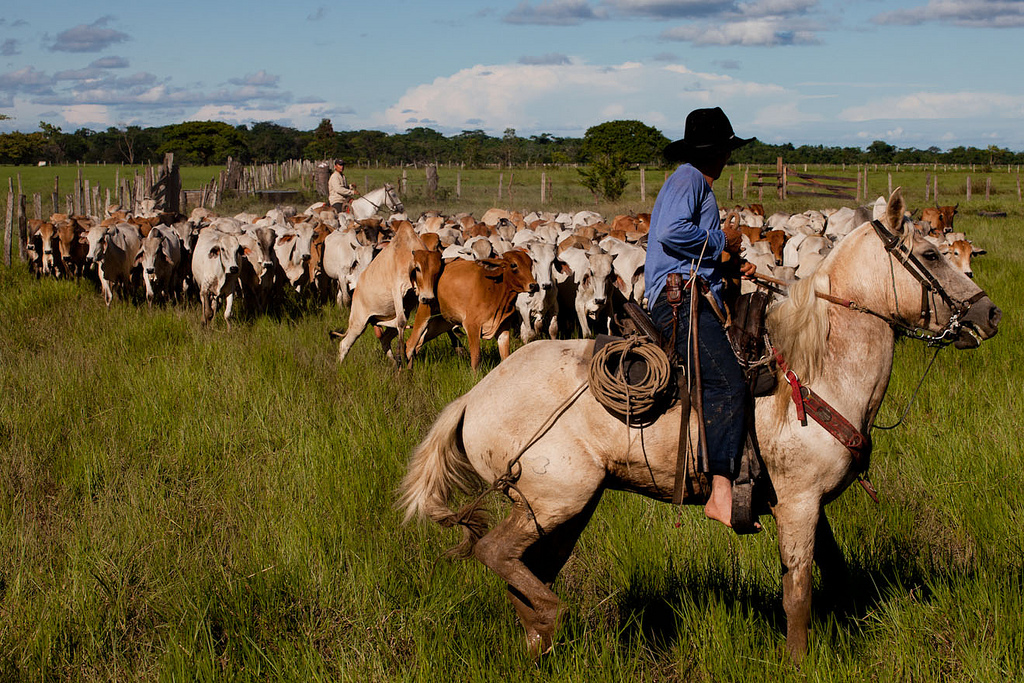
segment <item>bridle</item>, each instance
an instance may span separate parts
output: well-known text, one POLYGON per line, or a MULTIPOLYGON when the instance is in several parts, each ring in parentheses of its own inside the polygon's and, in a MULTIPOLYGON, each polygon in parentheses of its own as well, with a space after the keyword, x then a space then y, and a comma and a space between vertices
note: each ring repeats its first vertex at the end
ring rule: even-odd
POLYGON ((365 195, 361 195, 359 198, 364 200, 374 207, 375 212, 379 212, 382 207, 386 208, 393 213, 402 210, 402 203, 394 194, 394 189, 386 186, 383 188, 384 194, 384 202, 380 205, 376 204, 365 195), (393 203, 389 206, 389 200, 393 203))
MULTIPOLYGON (((957 339, 963 326, 962 321, 974 304, 987 296, 984 290, 980 290, 968 299, 963 300, 953 297, 904 242, 900 237, 891 232, 878 220, 872 220, 871 224, 888 254, 901 263, 907 271, 912 276, 921 284, 922 290, 921 319, 923 326, 911 326, 902 321, 865 309, 860 309, 885 320, 898 331, 911 338, 922 340, 930 346, 945 346, 957 339), (933 310, 930 299, 932 293, 940 298, 951 311, 950 318, 939 332, 933 333, 925 329, 933 317, 933 310)), ((895 295, 895 276, 893 272, 893 287, 895 295)))

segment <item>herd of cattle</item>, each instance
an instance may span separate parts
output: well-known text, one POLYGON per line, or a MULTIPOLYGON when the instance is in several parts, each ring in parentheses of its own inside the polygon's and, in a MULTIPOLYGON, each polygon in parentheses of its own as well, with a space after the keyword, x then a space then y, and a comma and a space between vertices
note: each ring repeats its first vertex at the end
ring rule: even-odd
MULTIPOLYGON (((30 224, 30 269, 41 277, 73 278, 90 277, 97 281, 108 307, 116 293, 123 298, 145 297, 148 302, 200 299, 203 324, 209 323, 220 305, 229 327, 236 295, 256 314, 276 304, 286 289, 351 308, 347 333, 338 333, 340 361, 367 327, 373 326, 386 354, 393 359, 392 343, 397 336, 400 359, 408 364, 427 340, 460 327, 465 331, 473 369, 479 367, 481 338, 497 338, 501 358, 507 357, 515 323, 524 344, 544 333, 553 338, 616 331, 613 313, 624 300, 643 302, 645 249, 650 215, 621 215, 608 222, 596 212, 559 213, 489 210, 479 220, 468 214, 447 216, 427 212, 412 223, 405 214, 359 220, 317 203, 301 213, 289 207, 273 209, 261 216, 246 213, 223 218, 201 208, 186 216, 159 212, 134 216, 111 207, 104 218, 58 214, 30 224), (410 317, 415 320, 408 340, 403 336, 410 317)), ((885 209, 881 199, 865 207, 766 216, 759 205, 722 211, 722 221, 743 232, 743 256, 763 274, 783 280, 802 278, 813 271, 838 240, 885 209)), ((917 224, 969 276, 971 256, 984 253, 952 228, 956 207, 926 208, 917 224)))

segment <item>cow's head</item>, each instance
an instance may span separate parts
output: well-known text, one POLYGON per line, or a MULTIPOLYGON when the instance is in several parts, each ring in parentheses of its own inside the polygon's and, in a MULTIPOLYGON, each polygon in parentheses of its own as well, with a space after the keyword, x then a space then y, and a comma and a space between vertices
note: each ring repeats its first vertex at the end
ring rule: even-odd
POLYGON ((505 283, 515 292, 525 292, 534 293, 539 291, 539 286, 533 274, 533 262, 527 252, 520 249, 514 249, 504 253, 500 260, 505 263, 505 283))
POLYGON ((788 236, 784 230, 771 230, 765 235, 765 239, 768 243, 772 254, 774 256, 776 265, 780 266, 783 264, 785 244, 788 236))
POLYGON ((958 211, 958 203, 952 206, 944 206, 938 207, 942 220, 942 229, 946 232, 951 232, 954 227, 954 218, 958 211))
POLYGON ((425 250, 413 250, 412 255, 412 262, 410 272, 410 278, 419 301, 423 303, 428 303, 436 299, 436 286, 443 267, 441 254, 435 251, 425 250))
POLYGON ((554 245, 546 243, 538 243, 530 244, 529 253, 533 263, 533 273, 536 281, 540 289, 546 291, 554 288, 554 272, 556 256, 554 245))
POLYGON ((591 267, 589 272, 584 276, 580 289, 591 293, 588 309, 588 313, 594 312, 603 307, 608 303, 614 279, 613 264, 613 255, 605 253, 590 254, 589 260, 591 267))
POLYGON ((46 222, 42 222, 36 230, 40 240, 41 254, 41 266, 43 274, 50 274, 55 271, 55 253, 59 253, 59 241, 54 223, 46 222))

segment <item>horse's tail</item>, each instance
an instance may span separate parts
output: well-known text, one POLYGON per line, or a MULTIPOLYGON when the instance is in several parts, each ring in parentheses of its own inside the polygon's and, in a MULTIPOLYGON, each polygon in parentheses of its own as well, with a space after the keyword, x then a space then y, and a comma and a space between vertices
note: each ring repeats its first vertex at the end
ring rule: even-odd
POLYGON ((406 474, 400 486, 400 496, 396 506, 405 511, 404 519, 406 523, 415 517, 428 518, 445 527, 460 525, 464 527, 464 540, 448 553, 463 556, 470 554, 476 542, 487 529, 489 520, 485 511, 472 504, 457 513, 452 511, 447 504, 453 489, 469 491, 480 477, 469 461, 462 442, 461 433, 467 399, 463 396, 449 404, 438 417, 427 435, 414 451, 406 474))

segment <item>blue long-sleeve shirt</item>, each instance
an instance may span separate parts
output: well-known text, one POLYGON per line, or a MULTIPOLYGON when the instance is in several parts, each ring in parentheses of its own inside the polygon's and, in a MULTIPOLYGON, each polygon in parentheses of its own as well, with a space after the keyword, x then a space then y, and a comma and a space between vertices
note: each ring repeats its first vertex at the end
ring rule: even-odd
POLYGON ((653 306, 665 285, 668 274, 676 272, 687 278, 695 264, 698 273, 709 285, 720 306, 723 281, 721 270, 721 256, 726 244, 725 235, 721 228, 717 200, 702 173, 690 164, 681 164, 661 188, 652 211, 645 266, 645 289, 649 307, 653 306))

